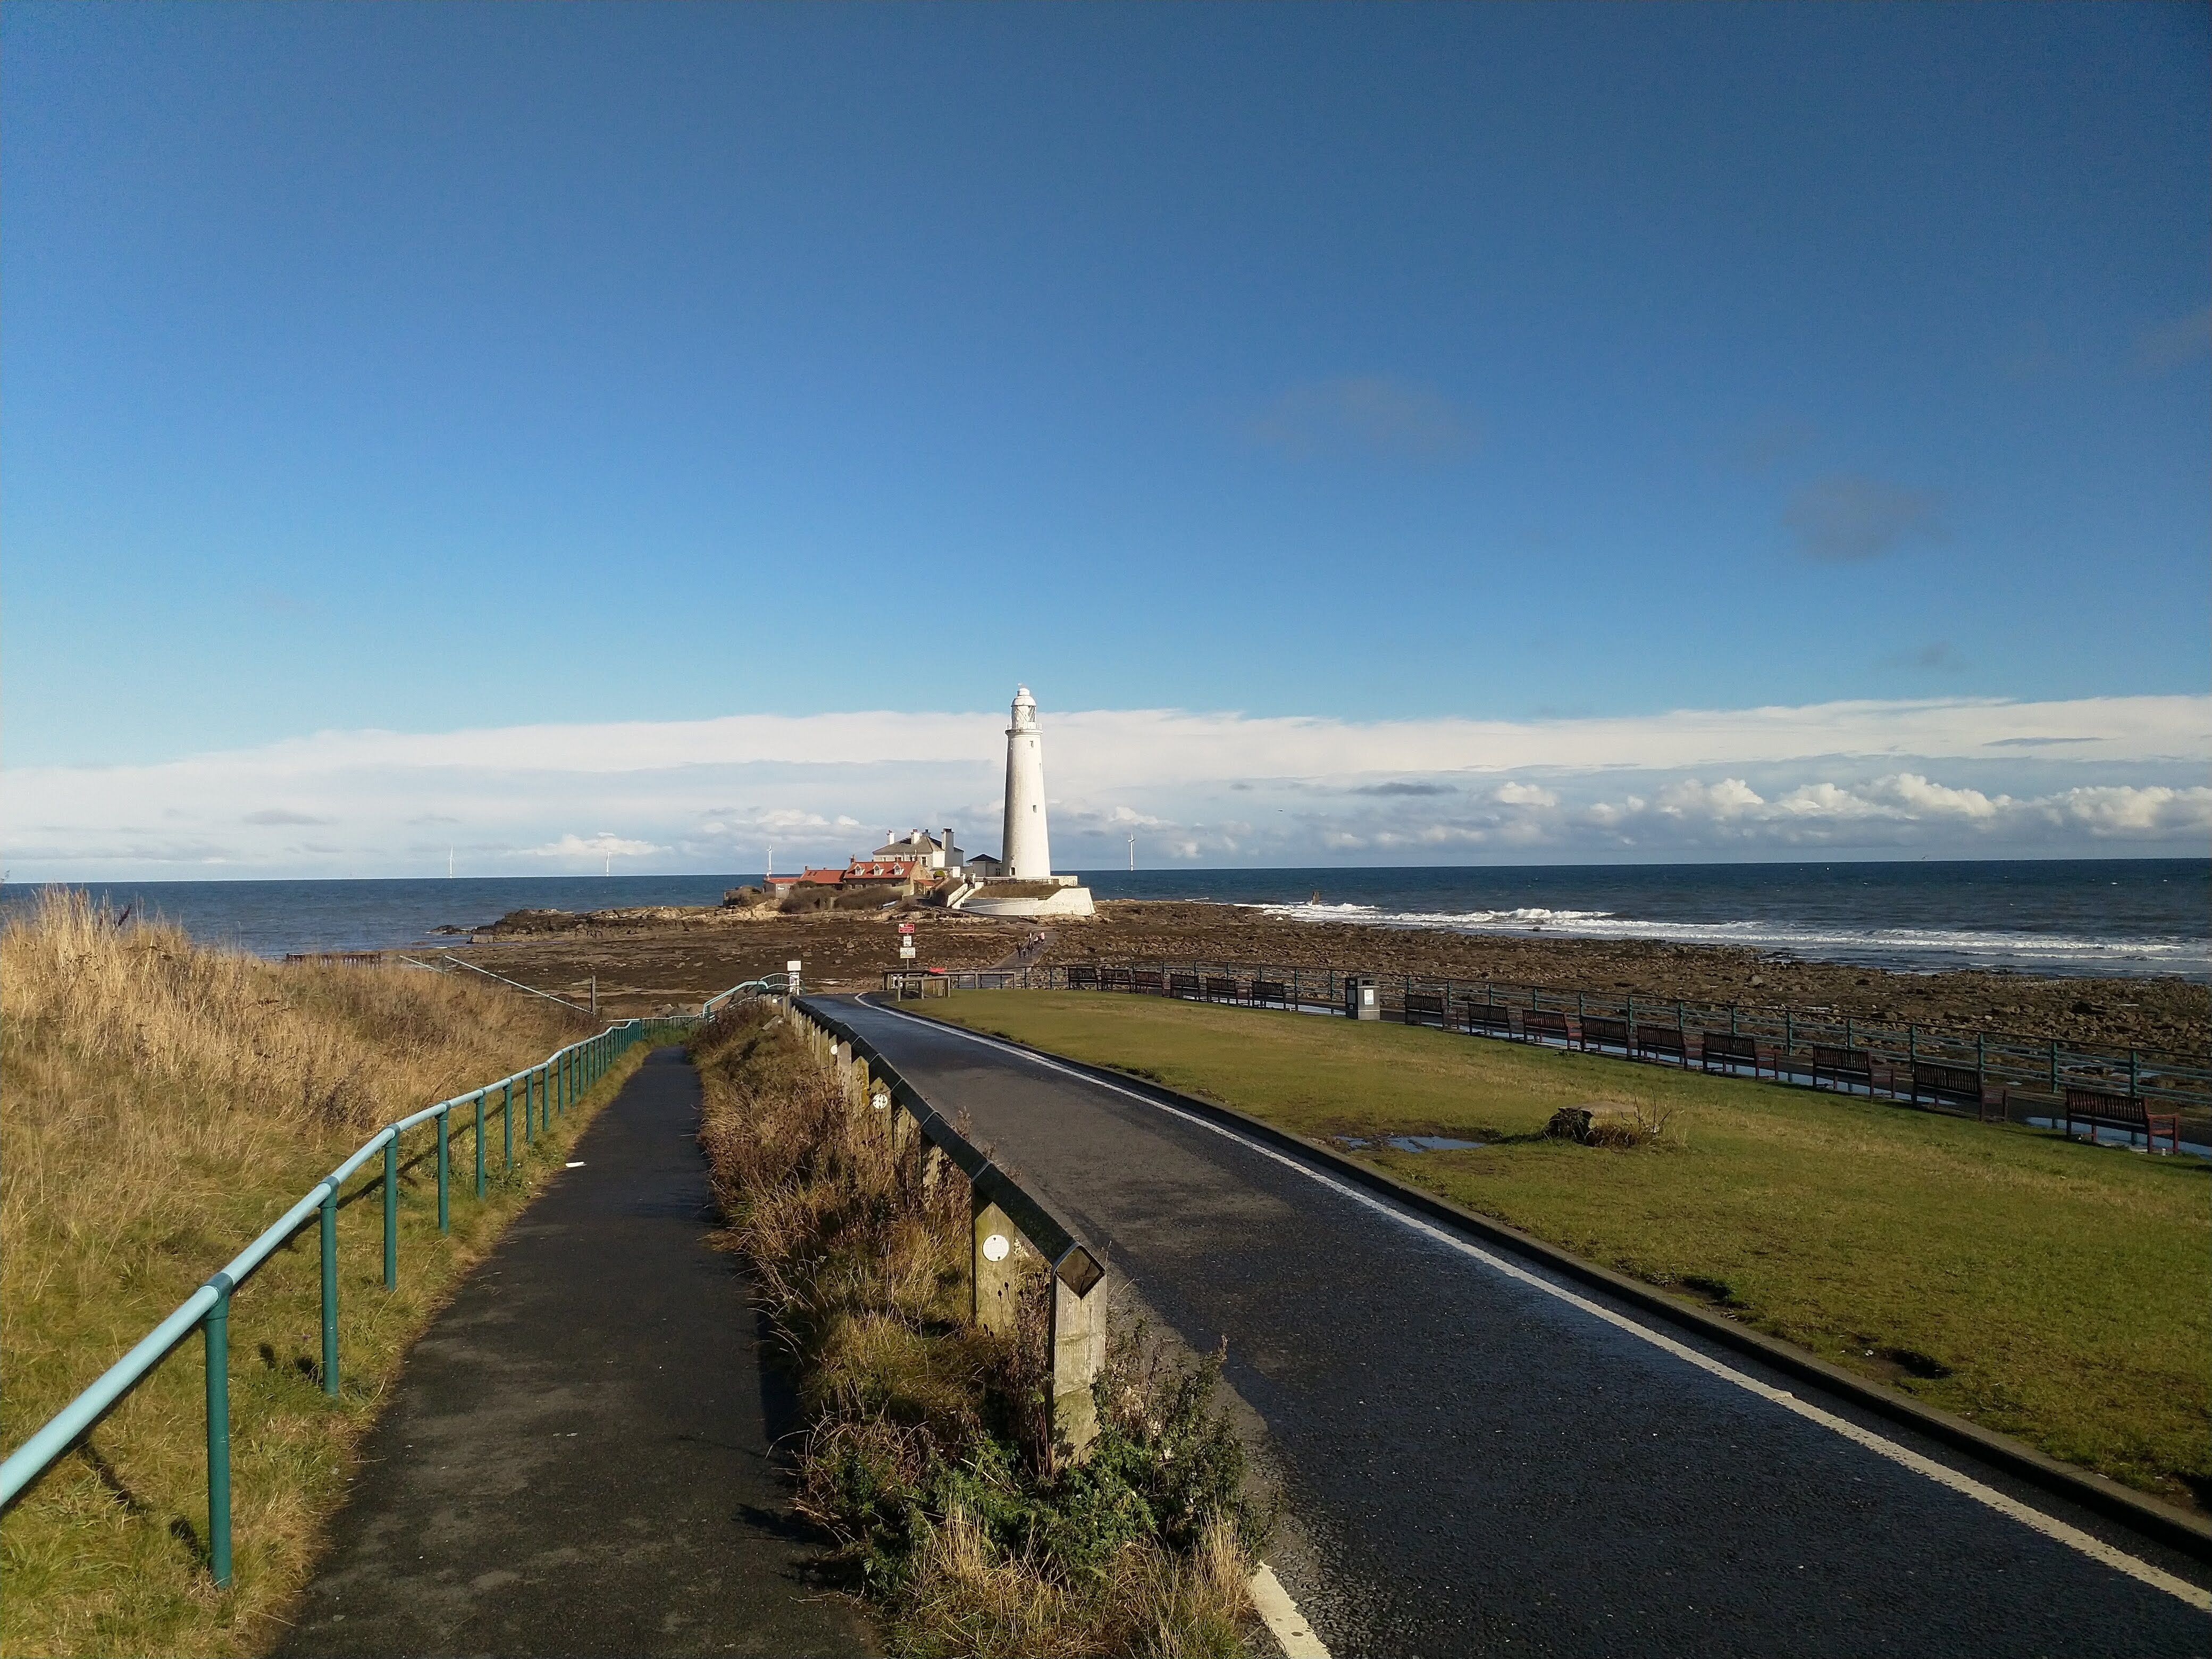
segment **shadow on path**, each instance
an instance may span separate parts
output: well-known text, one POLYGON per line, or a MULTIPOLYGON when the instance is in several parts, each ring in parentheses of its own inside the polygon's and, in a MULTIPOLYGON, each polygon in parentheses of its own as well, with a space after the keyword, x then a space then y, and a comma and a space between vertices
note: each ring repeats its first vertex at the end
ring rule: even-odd
POLYGON ((471 1275, 410 1353, 389 1403, 364 1446, 364 1466, 280 1654, 871 1654, 874 1645, 856 1605, 810 1583, 805 1567, 816 1548, 793 1519, 770 1448, 792 1425, 792 1399, 781 1376, 761 1364, 762 1334, 739 1261, 705 1243, 717 1221, 696 1136, 700 1084, 679 1049, 657 1050, 575 1145, 573 1158, 471 1275))

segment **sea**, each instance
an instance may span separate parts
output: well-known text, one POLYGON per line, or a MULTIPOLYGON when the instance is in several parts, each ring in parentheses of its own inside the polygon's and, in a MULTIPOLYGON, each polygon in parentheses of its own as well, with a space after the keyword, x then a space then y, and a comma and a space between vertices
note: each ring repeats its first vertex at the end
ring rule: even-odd
MULTIPOLYGON (((1098 897, 1199 900, 1251 906, 1274 916, 1368 925, 1565 938, 1627 939, 1739 945, 1777 954, 1916 972, 1982 967, 2053 975, 2174 975, 2212 983, 2212 859, 1606 866, 1097 871, 1079 872, 1098 897)), ((709 905, 757 872, 682 875, 84 884, 109 909, 166 918, 201 940, 265 955, 434 944, 434 929, 480 927, 517 908, 591 909, 654 904, 709 905)), ((0 911, 32 901, 38 888, 0 888, 0 911)))

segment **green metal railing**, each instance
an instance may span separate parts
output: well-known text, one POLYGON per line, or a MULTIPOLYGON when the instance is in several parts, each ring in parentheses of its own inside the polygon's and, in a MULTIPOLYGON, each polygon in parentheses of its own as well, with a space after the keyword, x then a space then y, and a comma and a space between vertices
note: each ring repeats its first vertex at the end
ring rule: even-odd
POLYGON ((389 1291, 398 1285, 398 1198, 400 1135, 422 1125, 434 1124, 438 1227, 441 1234, 450 1227, 450 1118, 456 1108, 467 1114, 474 1133, 474 1193, 480 1199, 486 1194, 486 1108, 495 1094, 504 1168, 514 1165, 514 1109, 520 1093, 526 1148, 593 1087, 628 1048, 696 1024, 698 1016, 616 1022, 595 1036, 559 1049, 534 1066, 410 1115, 380 1130, 95 1381, 0 1463, 0 1511, 10 1506, 198 1328, 204 1341, 209 1560, 211 1577, 221 1589, 232 1584, 228 1322, 231 1295, 273 1254, 319 1216, 323 1392, 335 1400, 340 1379, 336 1226, 340 1190, 349 1178, 381 1153, 383 1285, 389 1291))
POLYGON ((742 982, 709 998, 702 1006, 698 1019, 710 1019, 724 1007, 739 998, 763 995, 796 995, 798 991, 796 975, 776 975, 742 982))

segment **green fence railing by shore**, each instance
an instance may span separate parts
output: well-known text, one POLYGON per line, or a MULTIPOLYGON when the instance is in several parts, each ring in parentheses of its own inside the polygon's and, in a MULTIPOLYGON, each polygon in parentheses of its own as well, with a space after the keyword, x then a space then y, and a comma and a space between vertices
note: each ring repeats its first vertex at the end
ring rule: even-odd
POLYGON ((945 989, 1060 989, 1116 991, 1192 1000, 1343 1014, 1349 987, 1371 985, 1381 1019, 1764 1077, 1784 1083, 1844 1089, 1956 1113, 2055 1127, 2066 1119, 2068 1097, 2094 1094, 2183 1116, 2200 1143, 2212 1133, 2212 1054, 2105 1048, 2006 1032, 1968 1032, 1836 1015, 1832 1011, 1601 994, 1505 981, 1432 979, 1340 969, 1174 960, 1061 964, 1021 969, 939 970, 887 969, 881 978, 886 994, 912 998, 945 989))
POLYGON ((219 1589, 233 1583, 228 1314, 233 1295, 273 1254, 316 1220, 320 1241, 321 1387, 326 1398, 337 1398, 340 1374, 336 1222, 344 1182, 381 1153, 382 1216, 382 1282, 387 1291, 398 1286, 398 1212, 401 1135, 421 1127, 434 1129, 438 1231, 450 1231, 452 1116, 457 1109, 473 1139, 473 1194, 479 1200, 487 1193, 487 1118, 498 1115, 499 1158, 511 1169, 515 1158, 514 1108, 520 1104, 525 1150, 601 1080, 622 1054, 640 1043, 683 1036, 728 1001, 756 988, 748 984, 708 1000, 699 1012, 620 1020, 516 1073, 413 1113, 380 1128, 98 1378, 0 1462, 0 1512, 10 1507, 198 1329, 204 1343, 208 1558, 211 1578, 219 1589))

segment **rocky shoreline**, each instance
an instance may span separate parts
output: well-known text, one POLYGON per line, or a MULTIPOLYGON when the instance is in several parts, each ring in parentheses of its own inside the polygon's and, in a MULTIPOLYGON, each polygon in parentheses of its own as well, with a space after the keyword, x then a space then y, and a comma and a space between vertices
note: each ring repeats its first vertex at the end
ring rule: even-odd
POLYGON ((1163 958, 1344 969, 1436 979, 1537 985, 1611 995, 1781 1006, 1899 1024, 1911 1023, 1969 1032, 2003 1032, 2094 1046, 2154 1049, 2205 1057, 2212 1025, 2212 988, 2174 976, 2047 977, 1990 969, 1918 974, 1815 961, 1725 945, 1537 937, 1287 920, 1231 904, 1122 901, 1101 905, 1105 927, 1059 930, 1047 960, 1054 963, 1163 958))
MULTIPOLYGON (((1097 919, 1055 923, 1039 963, 1205 963, 1523 984, 1616 996, 1771 1006, 1856 1018, 2206 1057, 2212 1029, 2212 987, 2173 976, 2046 977, 1990 969, 1915 974, 1802 959, 1731 946, 1496 934, 1293 920, 1229 903, 1130 900, 1101 902, 1097 919)), ((866 913, 824 912, 795 915, 732 908, 666 907, 592 913, 519 912, 488 927, 463 931, 478 945, 456 952, 553 989, 598 978, 604 1005, 628 1013, 685 1003, 802 958, 809 983, 823 988, 866 989, 897 963, 895 921, 914 923, 921 966, 980 969, 1007 962, 1034 930, 1034 923, 990 921, 921 906, 866 913)))

